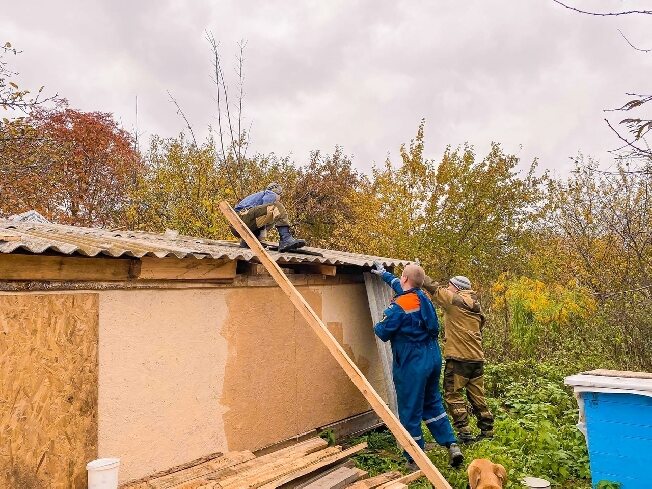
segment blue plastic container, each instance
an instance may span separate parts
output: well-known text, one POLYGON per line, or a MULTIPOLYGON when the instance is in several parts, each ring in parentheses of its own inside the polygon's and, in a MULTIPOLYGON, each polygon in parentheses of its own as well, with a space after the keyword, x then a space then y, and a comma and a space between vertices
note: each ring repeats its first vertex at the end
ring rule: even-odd
POLYGON ((580 413, 578 427, 586 437, 589 454, 593 488, 601 481, 619 482, 623 489, 652 489, 652 374, 644 373, 597 370, 565 378, 565 384, 573 386, 578 403, 580 413))

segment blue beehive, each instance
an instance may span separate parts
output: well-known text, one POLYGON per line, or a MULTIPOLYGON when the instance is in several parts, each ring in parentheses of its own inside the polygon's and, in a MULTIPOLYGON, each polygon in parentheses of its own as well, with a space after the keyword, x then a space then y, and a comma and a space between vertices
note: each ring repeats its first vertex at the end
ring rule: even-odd
POLYGON ((652 479, 650 472, 652 465, 652 374, 647 373, 595 370, 581 374, 567 377, 565 383, 574 387, 580 413, 578 427, 585 435, 588 447, 593 488, 602 480, 621 483, 622 489, 652 489, 652 479))

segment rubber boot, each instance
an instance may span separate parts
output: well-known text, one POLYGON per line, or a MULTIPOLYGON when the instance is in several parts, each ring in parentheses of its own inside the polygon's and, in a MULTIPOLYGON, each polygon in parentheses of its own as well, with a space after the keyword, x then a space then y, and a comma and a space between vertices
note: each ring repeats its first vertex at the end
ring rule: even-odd
POLYGON ((279 252, 289 251, 303 247, 307 243, 303 240, 294 238, 291 234, 288 226, 276 226, 280 236, 279 245, 279 252))
POLYGON ((454 443, 448 447, 449 453, 449 462, 452 467, 456 468, 460 466, 464 461, 464 457, 458 445, 454 443))

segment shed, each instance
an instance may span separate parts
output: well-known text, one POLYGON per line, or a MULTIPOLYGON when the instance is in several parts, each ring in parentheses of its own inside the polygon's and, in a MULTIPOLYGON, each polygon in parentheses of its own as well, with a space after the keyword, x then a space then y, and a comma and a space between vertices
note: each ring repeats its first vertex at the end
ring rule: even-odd
POLYGON ((650 488, 649 471, 652 449, 652 374, 640 372, 629 372, 605 370, 595 370, 565 378, 565 384, 573 386, 578 403, 580 412, 578 426, 587 439, 593 487, 597 487, 601 481, 619 483, 622 489, 646 489, 650 488))
MULTIPOLYGON (((0 423, 0 487, 85 487, 85 463, 97 457, 121 457, 120 481, 125 482, 218 452, 260 449, 370 411, 367 403, 274 282, 256 262, 254 254, 232 242, 182 236, 170 231, 163 234, 51 224, 34 213, 0 221, 0 423)), ((390 268, 408 263, 399 260, 307 247, 312 254, 271 253, 378 392, 387 399, 382 367, 371 326, 372 322, 363 273, 377 259, 390 268)))

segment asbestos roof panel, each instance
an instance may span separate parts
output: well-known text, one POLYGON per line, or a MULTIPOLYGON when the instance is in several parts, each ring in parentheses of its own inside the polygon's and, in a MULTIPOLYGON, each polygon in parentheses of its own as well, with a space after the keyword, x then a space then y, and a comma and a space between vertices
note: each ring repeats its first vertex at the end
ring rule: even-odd
MULTIPOLYGON (((140 258, 144 256, 163 258, 168 257, 206 259, 224 259, 250 261, 255 260, 255 255, 250 250, 239 247, 237 241, 220 241, 179 235, 174 232, 167 232, 162 234, 123 230, 115 231, 98 228, 88 228, 40 222, 0 219, 0 253, 26 252, 36 254, 51 252, 67 255, 126 257, 140 258)), ((378 260, 386 266, 406 265, 409 261, 323 249, 305 247, 306 250, 322 253, 323 257, 270 251, 270 255, 279 263, 297 263, 368 267, 372 266, 374 260, 378 260)))

